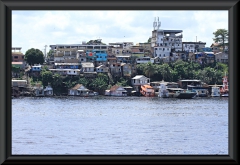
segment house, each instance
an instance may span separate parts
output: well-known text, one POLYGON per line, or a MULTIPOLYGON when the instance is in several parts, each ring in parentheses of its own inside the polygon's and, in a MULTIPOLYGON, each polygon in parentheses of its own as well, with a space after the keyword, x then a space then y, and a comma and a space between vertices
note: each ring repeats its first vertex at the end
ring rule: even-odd
POLYGON ((127 63, 121 63, 122 76, 127 77, 131 77, 132 73, 132 68, 131 64, 127 63))
POLYGON ((38 97, 44 96, 44 89, 42 85, 40 84, 35 84, 37 85, 33 88, 34 90, 34 94, 37 98, 38 97))
POLYGON ((215 56, 215 61, 218 62, 224 63, 228 63, 228 54, 227 53, 219 52, 220 53, 216 53, 215 56))
POLYGON ((44 95, 47 96, 53 96, 53 89, 50 85, 49 83, 48 86, 45 87, 44 91, 44 95))
POLYGON ((111 74, 117 76, 121 76, 122 75, 121 64, 122 63, 113 63, 109 66, 111 74))
POLYGON ((110 96, 127 96, 127 91, 121 86, 119 86, 115 85, 111 87, 110 90, 106 90, 105 93, 105 95, 110 96))
POLYGON ((141 85, 149 84, 150 83, 150 79, 146 77, 143 75, 136 75, 136 76, 132 78, 131 82, 133 87, 135 91, 139 92, 141 85))
POLYGON ((116 56, 114 54, 110 53, 108 53, 107 62, 108 65, 110 65, 117 62, 116 56))
POLYGON ((117 56, 116 58, 118 63, 131 63, 131 57, 129 56, 117 56))
POLYGON ((53 68, 56 69, 80 69, 81 68, 81 64, 79 63, 55 63, 53 68))
POLYGON ((94 64, 91 62, 84 62, 82 63, 82 67, 81 71, 84 75, 86 77, 96 77, 97 73, 95 70, 94 64))
POLYGON ((49 71, 50 71, 54 74, 59 74, 63 76, 71 75, 72 76, 76 76, 80 75, 80 69, 49 69, 49 71))
POLYGON ((84 73, 85 72, 94 72, 94 64, 91 62, 83 62, 82 65, 82 69, 80 70, 84 73))
POLYGON ((73 88, 69 89, 68 94, 68 95, 73 96, 88 96, 89 89, 88 89, 81 84, 76 84, 73 88))
POLYGON ((40 75, 41 69, 41 65, 39 64, 40 65, 35 64, 35 65, 30 67, 32 68, 28 71, 30 77, 31 76, 38 77, 40 75))
POLYGON ((99 65, 101 66, 96 67, 96 72, 99 73, 108 73, 109 72, 109 68, 104 65, 99 65))
POLYGON ((138 57, 140 58, 136 58, 136 63, 138 64, 147 63, 151 62, 149 63, 154 63, 154 58, 146 57, 138 57))

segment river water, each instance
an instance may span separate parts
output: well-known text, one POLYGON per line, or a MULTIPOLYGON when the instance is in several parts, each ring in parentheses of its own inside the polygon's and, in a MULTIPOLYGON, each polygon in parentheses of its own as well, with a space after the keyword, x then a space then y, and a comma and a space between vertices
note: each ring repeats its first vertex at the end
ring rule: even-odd
POLYGON ((97 96, 95 97, 54 97, 50 98, 44 97, 41 98, 27 97, 12 99, 12 155, 46 155, 50 154, 59 155, 103 155, 117 155, 181 155, 228 155, 228 98, 207 98, 185 99, 167 98, 127 97, 113 97, 97 96))

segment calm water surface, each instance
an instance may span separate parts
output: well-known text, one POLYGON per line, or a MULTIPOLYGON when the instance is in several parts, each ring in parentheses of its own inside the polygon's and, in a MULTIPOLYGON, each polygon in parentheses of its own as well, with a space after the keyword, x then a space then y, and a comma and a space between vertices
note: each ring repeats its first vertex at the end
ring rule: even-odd
POLYGON ((17 155, 28 154, 32 155, 37 154, 55 154, 87 155, 98 154, 116 154, 120 155, 141 154, 148 155, 197 154, 218 154, 223 155, 228 154, 228 98, 211 98, 183 99, 132 97, 110 97, 98 96, 90 98, 77 97, 49 98, 39 98, 25 97, 12 100, 12 154, 17 155))

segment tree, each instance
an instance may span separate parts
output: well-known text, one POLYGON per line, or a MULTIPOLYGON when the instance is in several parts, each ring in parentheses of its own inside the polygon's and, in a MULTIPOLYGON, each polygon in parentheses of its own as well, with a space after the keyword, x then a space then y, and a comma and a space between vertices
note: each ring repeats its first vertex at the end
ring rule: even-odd
POLYGON ((39 64, 43 64, 44 60, 44 57, 43 52, 38 49, 30 48, 32 49, 27 50, 26 54, 25 52, 25 57, 24 57, 28 64, 30 65, 39 64))
POLYGON ((223 47, 223 51, 225 50, 225 46, 228 44, 226 43, 228 40, 228 31, 225 29, 217 29, 217 31, 212 33, 214 34, 214 36, 213 40, 220 45, 219 46, 219 47, 223 47))
POLYGON ((156 70, 155 66, 150 62, 148 62, 145 66, 145 72, 144 70, 145 75, 149 77, 149 80, 151 76, 155 74, 156 70))
POLYGON ((52 72, 50 71, 41 71, 42 82, 43 86, 47 86, 49 82, 50 83, 52 84, 53 79, 52 72))

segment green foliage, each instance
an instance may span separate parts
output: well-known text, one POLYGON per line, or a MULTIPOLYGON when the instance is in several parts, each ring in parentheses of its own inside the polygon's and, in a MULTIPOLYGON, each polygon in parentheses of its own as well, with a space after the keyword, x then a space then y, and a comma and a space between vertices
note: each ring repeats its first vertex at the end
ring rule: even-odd
POLYGON ((42 69, 41 74, 43 86, 47 86, 49 82, 51 85, 53 81, 53 75, 51 71, 43 70, 42 69))
POLYGON ((128 86, 128 80, 125 80, 125 79, 121 77, 119 82, 116 83, 116 85, 126 87, 124 86, 128 86))
POLYGON ((76 82, 79 84, 82 84, 83 86, 88 87, 89 81, 88 79, 84 78, 78 78, 80 79, 76 82))
POLYGON ((199 63, 193 62, 187 62, 179 60, 179 61, 174 62, 169 64, 165 63, 161 64, 152 64, 150 68, 150 64, 141 64, 137 65, 137 74, 140 75, 144 75, 148 77, 149 70, 146 71, 147 65, 150 69, 151 68, 155 68, 155 71, 152 71, 151 81, 160 81, 162 80, 167 81, 171 81, 176 82, 181 79, 199 79, 206 83, 210 84, 208 85, 221 84, 222 82, 222 76, 227 75, 228 75, 228 68, 227 64, 219 63, 214 63, 210 65, 206 65, 206 67, 201 66, 199 63))
POLYGON ((26 52, 24 57, 28 64, 30 65, 39 64, 43 64, 44 60, 44 56, 42 52, 43 51, 41 51, 38 49, 30 48, 32 49, 27 50, 27 52, 26 52))
POLYGON ((12 72, 17 73, 21 72, 20 71, 20 67, 12 66, 12 72))
POLYGON ((213 32, 214 36, 213 40, 217 43, 218 43, 220 47, 223 47, 223 51, 226 45, 227 45, 226 43, 228 40, 228 31, 225 29, 217 29, 217 31, 213 32))

